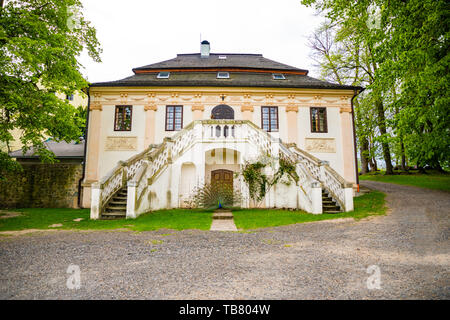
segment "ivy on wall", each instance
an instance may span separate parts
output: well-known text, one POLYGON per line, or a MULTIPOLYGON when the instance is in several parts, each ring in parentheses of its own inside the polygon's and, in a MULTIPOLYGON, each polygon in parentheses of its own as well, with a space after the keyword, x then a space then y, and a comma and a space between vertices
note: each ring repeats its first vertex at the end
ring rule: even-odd
POLYGON ((296 172, 296 167, 294 162, 284 157, 280 157, 278 160, 278 170, 272 175, 266 174, 266 168, 270 168, 273 173, 277 161, 270 157, 266 156, 261 158, 260 158, 255 162, 246 162, 241 173, 246 184, 249 190, 249 196, 256 202, 262 201, 272 186, 280 182, 289 185, 292 181, 297 184, 299 180, 299 176, 296 172))

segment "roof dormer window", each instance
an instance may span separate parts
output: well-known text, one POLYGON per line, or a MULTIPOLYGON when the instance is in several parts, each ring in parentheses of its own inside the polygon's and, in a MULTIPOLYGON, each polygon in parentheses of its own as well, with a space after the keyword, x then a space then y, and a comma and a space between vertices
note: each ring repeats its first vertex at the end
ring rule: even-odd
POLYGON ((218 72, 217 74, 217 78, 220 79, 228 79, 229 77, 229 72, 218 72))
POLYGON ((273 73, 275 74, 272 74, 274 80, 285 80, 285 76, 283 74, 277 73, 273 73))
POLYGON ((164 71, 160 72, 159 72, 157 76, 157 78, 162 79, 168 79, 170 75, 170 72, 164 71))

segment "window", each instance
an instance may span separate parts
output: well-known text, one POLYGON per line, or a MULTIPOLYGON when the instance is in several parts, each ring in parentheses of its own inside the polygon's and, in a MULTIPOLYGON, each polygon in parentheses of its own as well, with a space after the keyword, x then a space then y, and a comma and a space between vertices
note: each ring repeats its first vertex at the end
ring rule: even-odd
POLYGON ((275 73, 273 74, 272 75, 274 80, 285 80, 285 76, 283 74, 275 73))
POLYGON ((317 108, 310 108, 311 124, 311 132, 314 132, 327 133, 327 119, 326 108, 319 108, 315 107, 317 108))
POLYGON ((73 101, 74 95, 73 97, 73 93, 72 95, 66 95, 66 99, 69 101, 73 101))
POLYGON ((168 72, 162 71, 164 72, 159 72, 157 76, 157 78, 161 79, 165 79, 169 78, 170 74, 170 72, 168 72))
POLYGON ((115 113, 115 121, 114 130, 117 131, 131 131, 132 111, 132 106, 116 106, 115 113))
POLYGON ((229 77, 229 72, 218 72, 217 74, 217 78, 220 79, 228 79, 229 77))
POLYGON ((183 106, 166 106, 166 131, 178 131, 182 129, 183 125, 183 106))
POLYGON ((269 107, 263 106, 262 108, 261 106, 262 118, 262 129, 268 132, 277 132, 278 130, 278 107, 269 107))
POLYGON ((225 60, 227 59, 227 56, 223 55, 219 55, 218 58, 218 59, 225 60))

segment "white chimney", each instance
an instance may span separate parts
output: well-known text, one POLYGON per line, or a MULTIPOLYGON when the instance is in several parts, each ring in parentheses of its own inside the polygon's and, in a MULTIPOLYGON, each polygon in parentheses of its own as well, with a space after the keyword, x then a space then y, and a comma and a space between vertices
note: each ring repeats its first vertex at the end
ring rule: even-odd
POLYGON ((201 48, 200 52, 201 54, 201 58, 208 58, 210 53, 210 43, 206 40, 205 40, 201 42, 201 48))

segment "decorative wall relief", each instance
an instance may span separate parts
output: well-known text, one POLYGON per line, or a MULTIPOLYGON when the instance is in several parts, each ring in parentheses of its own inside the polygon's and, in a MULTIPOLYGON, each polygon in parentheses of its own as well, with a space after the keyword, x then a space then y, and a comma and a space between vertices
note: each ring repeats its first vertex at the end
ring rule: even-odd
POLYGON ((132 151, 137 150, 137 137, 124 137, 110 136, 106 138, 105 150, 108 151, 132 151))
POLYGON ((336 151, 336 142, 334 138, 307 138, 306 137, 305 142, 306 151, 310 152, 323 153, 335 153, 336 151))

